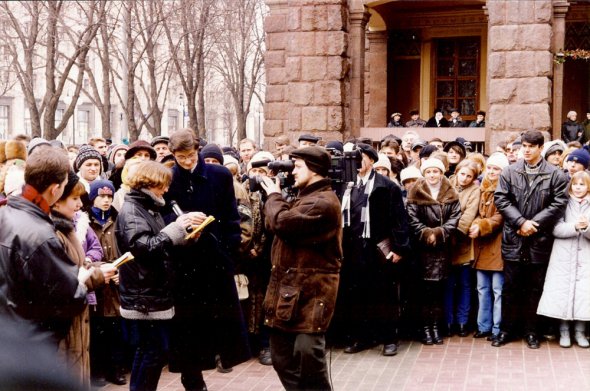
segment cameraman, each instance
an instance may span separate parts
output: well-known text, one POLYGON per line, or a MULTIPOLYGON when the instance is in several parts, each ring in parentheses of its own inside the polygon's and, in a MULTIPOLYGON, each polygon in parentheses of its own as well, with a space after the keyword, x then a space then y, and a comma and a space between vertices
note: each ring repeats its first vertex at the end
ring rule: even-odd
POLYGON ((268 196, 264 209, 267 226, 274 235, 271 258, 272 262, 271 276, 265 299, 265 324, 271 328, 270 342, 272 362, 284 387, 288 390, 330 390, 325 354, 325 333, 334 312, 342 254, 341 243, 342 233, 340 203, 331 188, 331 181, 326 177, 331 166, 331 159, 328 153, 320 147, 311 146, 297 149, 290 154, 294 164, 293 174, 299 193, 293 204, 283 200, 277 179, 264 178, 262 185, 268 196))

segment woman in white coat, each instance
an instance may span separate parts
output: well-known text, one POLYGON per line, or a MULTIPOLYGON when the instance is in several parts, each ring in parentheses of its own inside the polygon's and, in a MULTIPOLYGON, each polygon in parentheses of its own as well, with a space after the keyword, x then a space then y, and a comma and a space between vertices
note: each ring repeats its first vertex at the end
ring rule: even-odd
POLYGON ((560 347, 571 347, 570 330, 570 321, 575 320, 575 340, 579 347, 588 348, 590 345, 585 335, 586 321, 590 320, 590 232, 589 228, 590 214, 590 176, 587 172, 583 171, 574 174, 568 187, 568 192, 570 197, 564 217, 558 222, 553 231, 555 239, 545 281, 543 293, 537 310, 538 314, 554 318, 561 319, 560 330, 560 347))

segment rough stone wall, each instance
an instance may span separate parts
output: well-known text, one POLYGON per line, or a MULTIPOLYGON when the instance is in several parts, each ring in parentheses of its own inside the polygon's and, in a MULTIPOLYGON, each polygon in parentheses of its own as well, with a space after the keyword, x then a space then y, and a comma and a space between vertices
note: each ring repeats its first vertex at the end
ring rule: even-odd
POLYGON ((551 127, 551 97, 553 57, 551 52, 553 9, 551 0, 522 1, 516 0, 488 0, 487 5, 489 19, 488 42, 489 51, 488 60, 488 85, 489 107, 486 123, 489 133, 489 143, 495 145, 509 134, 533 128, 542 131, 548 131, 551 127))
POLYGON ((345 100, 350 62, 347 56, 348 40, 348 14, 345 0, 266 0, 271 13, 265 18, 266 44, 265 64, 267 77, 264 132, 266 146, 273 150, 275 137, 286 133, 295 145, 299 134, 311 133, 320 136, 325 140, 330 139, 341 140, 346 128, 346 114, 348 105, 345 100))

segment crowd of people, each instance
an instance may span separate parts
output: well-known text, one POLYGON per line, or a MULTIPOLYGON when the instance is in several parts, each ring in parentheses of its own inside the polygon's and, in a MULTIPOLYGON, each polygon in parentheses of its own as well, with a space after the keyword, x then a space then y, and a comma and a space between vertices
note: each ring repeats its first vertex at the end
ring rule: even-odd
MULTIPOLYGON (((38 338, 52 345, 82 385, 125 384, 130 369, 130 390, 156 390, 163 366, 179 373, 185 390, 207 390, 202 371, 213 368, 226 373, 255 353, 261 365, 273 365, 286 389, 329 388, 325 358, 325 344, 341 345, 350 355, 382 343, 383 356, 396 355, 400 338, 415 338, 425 345, 442 344, 448 336, 484 338, 497 348, 523 336, 529 348, 539 348, 542 338, 556 336, 561 347, 589 347, 586 322, 590 320, 590 152, 590 112, 584 124, 576 123, 576 112, 570 112, 561 139, 546 142, 542 133, 531 129, 496 145, 489 157, 475 151, 464 137, 446 143, 442 139, 422 140, 415 129, 379 140, 326 141, 309 134, 300 136, 295 146, 287 136, 276 137, 273 151, 260 150, 252 139, 241 140, 236 148, 208 143, 187 130, 121 146, 96 137, 83 146, 64 146, 60 141, 21 137, 0 142, 0 311, 9 321, 32 327, 38 338), (356 152, 358 173, 336 193, 330 177, 332 159, 356 152)), ((458 112, 448 122, 439 111, 430 119, 436 123, 461 121, 458 112)), ((429 126, 414 112, 411 127, 429 126)), ((401 114, 395 112, 391 123, 400 123, 401 114)), ((475 126, 486 121, 483 111, 475 126)))

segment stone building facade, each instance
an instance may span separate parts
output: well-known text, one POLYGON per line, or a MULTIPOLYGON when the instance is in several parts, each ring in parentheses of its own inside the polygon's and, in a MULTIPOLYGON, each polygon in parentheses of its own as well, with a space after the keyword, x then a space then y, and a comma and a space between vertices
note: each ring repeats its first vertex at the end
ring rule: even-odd
POLYGON ((410 109, 418 109, 424 119, 428 119, 435 108, 460 107, 465 120, 474 119, 476 110, 486 110, 485 142, 488 147, 513 134, 532 127, 559 137, 560 126, 568 110, 577 110, 581 119, 590 105, 590 64, 586 62, 557 64, 554 56, 563 49, 589 49, 590 3, 580 1, 546 0, 523 1, 511 0, 414 1, 403 0, 266 0, 270 11, 265 21, 267 51, 265 61, 267 76, 264 131, 267 145, 272 148, 273 137, 287 133, 295 141, 300 133, 314 133, 326 139, 344 140, 352 136, 381 134, 373 130, 385 128, 390 113, 401 112, 407 119, 410 109))

